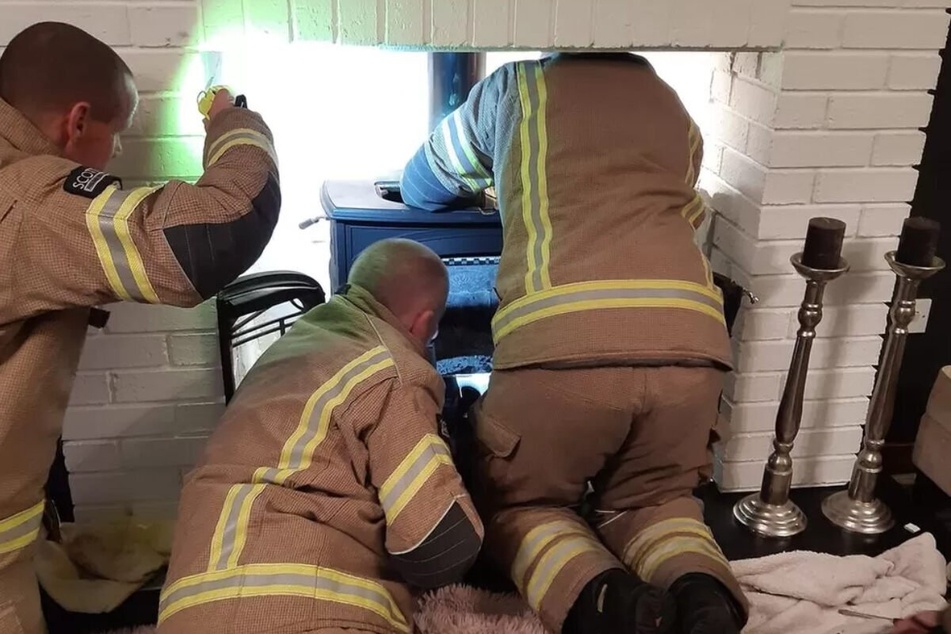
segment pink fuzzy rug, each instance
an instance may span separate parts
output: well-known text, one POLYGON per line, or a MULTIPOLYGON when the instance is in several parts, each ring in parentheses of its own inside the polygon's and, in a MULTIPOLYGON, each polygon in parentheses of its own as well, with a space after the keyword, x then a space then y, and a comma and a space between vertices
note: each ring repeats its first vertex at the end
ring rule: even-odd
MULTIPOLYGON (((528 606, 518 596, 495 594, 459 585, 443 588, 420 599, 415 619, 421 634, 549 634, 528 606)), ((120 630, 109 634, 154 634, 154 627, 141 627, 134 629, 120 630)))

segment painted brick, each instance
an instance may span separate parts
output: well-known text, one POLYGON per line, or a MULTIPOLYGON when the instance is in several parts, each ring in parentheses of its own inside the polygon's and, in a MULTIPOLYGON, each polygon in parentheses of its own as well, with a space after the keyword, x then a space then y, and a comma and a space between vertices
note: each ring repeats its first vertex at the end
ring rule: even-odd
POLYGON ((776 167, 864 166, 868 164, 875 138, 872 132, 853 132, 839 133, 819 132, 779 131, 772 134, 769 160, 767 166, 776 167))
POLYGON ((138 336, 108 335, 88 338, 84 348, 79 367, 82 370, 134 368, 164 366, 168 361, 165 338, 159 335, 138 336))
POLYGON ((912 168, 903 168, 842 169, 834 170, 821 170, 816 181, 815 201, 821 203, 850 202, 904 202, 912 199, 918 178, 918 172, 912 168))
POLYGON ((84 30, 111 46, 127 46, 133 42, 129 25, 127 7, 123 4, 104 4, 76 2, 56 3, 55 9, 47 5, 39 5, 35 3, 2 3, 2 12, 3 18, 0 22, 0 44, 4 45, 23 29, 37 22, 52 19, 71 24, 84 30))
POLYGON ((903 221, 910 215, 910 204, 889 204, 887 205, 869 205, 864 207, 861 213, 858 230, 859 236, 896 236, 900 234, 903 221))
POLYGON ((151 469, 120 472, 71 475, 69 479, 72 497, 75 504, 104 504, 125 503, 131 501, 159 501, 166 502, 178 499, 181 487, 181 479, 179 471, 174 469, 151 469))
POLYGON ((721 0, 716 3, 704 3, 714 8, 711 23, 711 40, 719 47, 738 47, 745 46, 750 36, 750 23, 752 15, 751 11, 754 0, 721 0))
MULTIPOLYGON (((337 37, 336 27, 337 23, 335 9, 337 0, 293 0, 294 30, 293 36, 295 40, 325 42, 336 41, 337 37)), ((204 0, 213 4, 222 0, 204 0)))
POLYGON ((945 45, 948 34, 949 15, 944 11, 898 11, 876 10, 874 11, 851 11, 846 15, 843 34, 843 46, 847 48, 909 49, 941 50, 945 45))
MULTIPOLYGON (((869 403, 868 398, 861 398, 830 400, 803 400, 802 420, 801 424, 803 429, 837 427, 863 424, 869 403)), ((724 399, 721 405, 721 414, 728 423, 729 434, 764 432, 774 431, 779 402, 744 403, 736 404, 724 399)))
POLYGON ((424 26, 424 0, 386 0, 386 19, 385 42, 389 45, 407 45, 416 46, 425 41, 424 26))
POLYGON ((951 1, 947 0, 903 0, 902 5, 906 7, 915 7, 946 8, 951 8, 951 1))
POLYGON ((109 402, 110 398, 110 391, 107 374, 103 373, 81 373, 76 374, 69 401, 69 406, 84 405, 103 404, 109 402))
POLYGON ((933 99, 929 93, 862 93, 860 94, 836 94, 830 97, 828 116, 828 124, 830 128, 870 129, 881 128, 917 128, 925 126, 929 122, 933 99))
POLYGON ((733 78, 731 74, 727 72, 715 70, 713 74, 711 85, 711 98, 713 102, 726 105, 730 103, 730 96, 733 84, 733 78))
POLYGON ((177 438, 141 439, 121 440, 120 445, 122 467, 128 469, 138 468, 171 467, 178 466, 191 467, 198 461, 207 443, 208 437, 179 437, 177 438))
POLYGON ((189 309, 166 306, 155 306, 132 303, 118 303, 107 306, 111 314, 107 327, 109 333, 140 333, 174 331, 210 330, 216 328, 216 315, 214 302, 206 302, 195 308, 189 309))
POLYGON ((793 0, 793 6, 808 6, 831 7, 894 7, 902 5, 902 0, 793 0))
POLYGON ((117 441, 112 440, 108 441, 74 442, 64 442, 63 453, 67 470, 71 473, 117 470, 121 468, 118 445, 117 441))
POLYGON ((669 0, 634 0, 636 8, 635 14, 639 18, 633 22, 633 44, 646 47, 669 44, 671 26, 670 5, 669 0))
MULTIPOLYGON (((808 373, 804 394, 805 400, 838 399, 864 397, 871 393, 874 382, 876 371, 873 366, 861 367, 815 370, 808 373)), ((785 373, 780 381, 785 381, 785 373)))
MULTIPOLYGON (((741 77, 735 77, 733 83, 732 92, 730 96, 730 105, 736 112, 753 121, 767 125, 771 123, 777 111, 777 99, 782 99, 786 96, 778 96, 775 89, 758 82, 741 77)), ((822 118, 825 114, 825 103, 823 103, 823 109, 822 118)))
POLYGON ((155 5, 148 6, 130 5, 129 10, 132 42, 139 47, 181 47, 194 45, 199 42, 201 34, 201 21, 199 15, 199 8, 197 4, 155 5))
POLYGON ((536 47, 543 48, 551 45, 551 33, 552 5, 550 0, 515 0, 515 14, 514 45, 520 47, 536 47))
POLYGON ((180 404, 175 407, 174 417, 176 430, 182 434, 194 434, 213 431, 216 427, 225 410, 224 403, 213 403, 180 404))
POLYGON ((114 380, 115 400, 120 403, 162 401, 176 401, 200 399, 217 398, 223 394, 222 381, 220 371, 216 369, 175 369, 161 371, 117 372, 114 380))
MULTIPOLYGON (((629 0, 597 0, 594 6, 593 39, 595 45, 601 47, 624 47, 630 45, 633 35, 636 5, 629 0)), ((579 10, 590 9, 589 3, 580 3, 579 10)), ((559 12, 562 8, 563 1, 559 5, 559 12)))
MULTIPOLYGON (((885 332, 888 307, 886 303, 874 303, 849 306, 834 306, 824 307, 822 320, 816 330, 817 337, 822 338, 849 337, 857 337, 878 335, 885 332)), ((798 316, 794 313, 790 318, 787 336, 791 338, 795 337, 799 327, 798 316)))
POLYGON ((380 42, 380 5, 378 0, 348 0, 337 3, 337 13, 339 28, 338 36, 341 43, 351 45, 371 45, 380 42))
POLYGON ((66 412, 63 429, 63 438, 67 441, 157 435, 169 435, 177 432, 174 405, 119 405, 113 404, 104 406, 70 407, 66 412))
POLYGON ((872 164, 878 166, 903 166, 911 164, 917 164, 921 159, 926 139, 924 132, 917 130, 911 131, 887 132, 876 134, 872 158, 872 164))
MULTIPOLYGON (((854 460, 854 455, 799 459, 795 462, 792 477, 792 483, 794 487, 842 484, 849 480, 854 460)), ((741 492, 758 490, 761 484, 765 457, 759 461, 722 463, 719 459, 714 462, 714 470, 719 490, 726 492, 741 492)))
POLYGON ((170 361, 175 365, 184 366, 196 365, 209 366, 220 366, 219 340, 217 334, 196 334, 194 335, 171 335, 168 340, 170 361))
POLYGON ((689 46, 702 46, 709 45, 716 35, 712 31, 714 8, 714 3, 693 0, 668 0, 670 11, 669 36, 669 43, 676 47, 689 46))
MULTIPOLYGON (((794 458, 809 457, 818 457, 831 454, 844 454, 858 449, 862 438, 862 428, 857 426, 826 430, 803 429, 798 435, 791 453, 794 458)), ((725 462, 762 460, 771 453, 773 433, 762 433, 760 434, 741 434, 719 443, 718 452, 721 460, 725 462)))
POLYGON ((783 170, 773 169, 766 176, 762 200, 763 204, 793 204, 810 202, 812 189, 815 181, 816 173, 810 170, 783 170))
POLYGON ((803 239, 806 234, 809 220, 814 217, 824 216, 839 219, 847 224, 846 235, 850 236, 855 234, 860 221, 862 207, 858 205, 824 205, 820 206, 806 205, 763 206, 757 231, 752 236, 762 240, 789 239, 803 239))
MULTIPOLYGON (((593 29, 593 17, 595 6, 595 0, 557 0, 555 11, 554 46, 567 45, 589 45, 594 42, 593 29)), ((632 34, 627 32, 626 39, 630 42, 632 34)))
POLYGON ((432 26, 432 36, 431 40, 434 46, 454 47, 463 45, 468 41, 469 33, 469 0, 440 0, 433 3, 431 16, 432 26))
POLYGON ((846 13, 840 10, 818 10, 793 8, 788 16, 787 27, 784 39, 784 44, 787 49, 830 49, 840 47, 842 26, 846 13))
MULTIPOLYGON (((809 368, 856 367, 875 364, 878 360, 882 342, 880 337, 820 339, 815 340, 809 362, 809 368)), ((780 371, 788 369, 795 341, 785 340, 783 341, 758 341, 740 342, 738 346, 736 368, 739 373, 746 373, 780 371)))
MULTIPOLYGON (((886 301, 890 298, 894 282, 894 275, 880 272, 850 274, 844 284, 842 279, 834 281, 827 287, 824 299, 825 305, 835 305, 859 303, 872 303, 886 301)), ((804 281, 797 275, 769 275, 755 276, 743 281, 760 300, 758 307, 765 308, 791 306, 798 306, 802 301, 804 289, 804 281)), ((734 279, 742 275, 738 270, 733 270, 734 279)))
POLYGON ((784 204, 805 203, 810 201, 816 173, 808 170, 768 170, 761 165, 741 154, 729 148, 725 148, 720 173, 722 179, 753 201, 768 204, 784 204))
POLYGON ((748 41, 748 45, 754 47, 777 47, 781 45, 790 4, 789 0, 772 0, 768 1, 756 0, 752 3, 750 18, 750 25, 748 41))
MULTIPOLYGON (((149 50, 143 49, 137 49, 131 50, 125 49, 118 51, 123 60, 128 64, 134 75, 136 84, 139 90, 144 93, 173 90, 177 89, 182 80, 183 69, 201 68, 200 56, 195 53, 158 49, 149 50)), ((194 106, 189 98, 189 107, 194 106)))
POLYGON ((784 89, 795 90, 853 90, 876 89, 883 87, 887 76, 889 61, 889 55, 882 53, 849 53, 837 52, 789 51, 784 54, 781 85, 784 89))
POLYGON ((495 46, 502 47, 509 46, 512 41, 512 29, 514 22, 514 8, 511 0, 474 0, 473 10, 474 20, 473 31, 473 43, 478 46, 495 46))
POLYGON ((110 165, 111 171, 122 177, 128 178, 169 180, 174 179, 194 180, 202 174, 201 154, 204 142, 203 137, 182 137, 178 138, 148 139, 128 139, 122 143, 122 153, 110 165))
POLYGON ((772 123, 776 129, 804 129, 821 127, 825 124, 829 99, 826 93, 796 93, 784 92, 778 98, 772 123))
MULTIPOLYGON (((194 116, 195 111, 194 104, 190 101, 179 97, 165 96, 145 96, 140 101, 132 125, 128 131, 123 135, 123 139, 147 136, 200 135, 205 134, 200 116, 194 116)), ((128 182, 123 184, 128 187, 128 182)))
POLYGON ((790 309, 768 310, 762 310, 748 307, 740 311, 733 329, 735 338, 742 340, 751 340, 760 341, 764 340, 785 339, 787 335, 790 313, 790 309))
POLYGON ((735 402, 773 401, 779 398, 782 389, 781 384, 782 375, 778 373, 766 373, 742 374, 730 372, 724 380, 724 395, 735 402))
POLYGON ((759 78, 760 74, 760 62, 765 57, 762 53, 752 52, 738 51, 733 54, 733 60, 732 69, 734 73, 748 78, 755 79, 759 78))
POLYGON ((266 39, 268 45, 275 44, 286 44, 291 38, 291 32, 289 0, 256 0, 246 3, 248 26, 256 45, 260 45, 261 41, 266 39))
POLYGON ((718 140, 737 151, 742 153, 746 148, 749 129, 749 124, 747 120, 733 112, 730 108, 720 107, 715 109, 715 124, 718 135, 717 136, 718 140))
POLYGON ((936 84, 942 61, 940 55, 933 53, 898 53, 892 54, 887 81, 887 87, 896 90, 925 90, 933 88, 936 84))

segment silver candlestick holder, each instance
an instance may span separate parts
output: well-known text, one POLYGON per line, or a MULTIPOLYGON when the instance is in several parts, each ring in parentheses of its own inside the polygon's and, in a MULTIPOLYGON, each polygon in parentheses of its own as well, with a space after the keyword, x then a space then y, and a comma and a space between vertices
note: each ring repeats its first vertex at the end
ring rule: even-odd
POLYGON ((757 533, 769 537, 790 537, 805 530, 807 521, 803 512, 789 497, 792 482, 793 462, 790 455, 801 424, 803 398, 812 344, 822 316, 822 299, 826 284, 847 272, 849 268, 847 261, 839 256, 837 268, 827 269, 814 268, 803 264, 803 252, 790 258, 794 268, 807 281, 805 295, 798 314, 799 329, 775 423, 774 450, 767 461, 760 491, 743 498, 734 507, 734 516, 743 525, 757 533))
POLYGON ((848 489, 829 496, 822 503, 823 514, 836 525, 849 531, 864 534, 879 534, 887 531, 895 524, 891 511, 875 494, 878 477, 882 470, 882 447, 891 422, 894 409, 895 390, 908 332, 907 327, 915 315, 917 291, 920 283, 943 269, 945 264, 940 258, 932 257, 930 266, 916 266, 898 261, 895 250, 886 254, 886 260, 898 278, 889 313, 889 325, 879 370, 874 386, 867 414, 863 446, 856 459, 848 489))

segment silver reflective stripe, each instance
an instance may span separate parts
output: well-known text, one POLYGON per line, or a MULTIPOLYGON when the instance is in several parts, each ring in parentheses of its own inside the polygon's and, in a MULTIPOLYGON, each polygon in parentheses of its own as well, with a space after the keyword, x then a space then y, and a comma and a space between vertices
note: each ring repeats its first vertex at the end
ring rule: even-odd
POLYGON ((644 299, 669 300, 685 300, 703 304, 719 311, 722 310, 722 304, 713 298, 703 293, 680 289, 650 288, 637 289, 625 288, 601 289, 581 290, 569 293, 551 295, 534 301, 529 302, 502 315, 498 318, 494 325, 495 331, 501 331, 510 323, 523 318, 535 312, 561 305, 569 305, 574 303, 611 300, 639 300, 644 299))
MULTIPOLYGON (((418 476, 420 476, 430 463, 444 457, 451 462, 451 455, 444 445, 430 438, 425 448, 411 464, 407 465, 405 473, 401 474, 391 485, 389 481, 384 485, 389 489, 381 499, 381 504, 387 517, 387 522, 392 522, 403 508, 396 509, 397 504, 400 500, 401 496, 409 490, 418 476)), ((400 506, 405 508, 405 503, 400 506)))
POLYGON ((254 492, 257 487, 253 485, 246 484, 238 486, 238 491, 233 500, 222 534, 222 550, 214 568, 219 570, 225 568, 229 559, 234 551, 239 519, 242 507, 246 499, 254 492))
POLYGON ((40 528, 45 502, 41 502, 28 509, 0 521, 0 554, 6 553, 21 549, 34 541, 40 528))
POLYGON ((99 227, 105 240, 116 271, 122 286, 128 296, 139 302, 144 302, 148 299, 143 295, 135 279, 125 250, 118 235, 115 218, 121 207, 131 195, 140 193, 136 189, 125 191, 115 190, 106 202, 97 218, 99 227))
POLYGON ((520 546, 512 567, 512 576, 516 583, 520 585, 526 582, 524 578, 528 569, 535 560, 542 549, 559 535, 577 531, 577 527, 565 522, 556 522, 540 526, 530 532, 520 546))
POLYGON ((265 135, 251 131, 247 132, 237 133, 223 138, 214 145, 209 151, 208 166, 215 164, 227 150, 237 146, 245 146, 250 145, 264 150, 275 164, 278 164, 276 153, 273 147, 265 135))
POLYGON ((555 577, 571 560, 587 551, 599 550, 590 539, 580 536, 572 536, 554 547, 546 553, 532 574, 525 591, 530 606, 537 610, 543 600, 555 577))
POLYGON ((522 115, 528 119, 527 126, 529 144, 528 153, 528 182, 522 185, 530 192, 530 212, 528 221, 532 226, 528 228, 529 236, 534 236, 531 246, 535 263, 531 271, 531 287, 528 291, 537 291, 544 288, 542 269, 544 258, 543 246, 545 229, 541 216, 541 200, 539 186, 540 139, 537 121, 540 109, 539 93, 537 79, 532 65, 524 64, 518 68, 524 75, 527 88, 528 112, 522 115))

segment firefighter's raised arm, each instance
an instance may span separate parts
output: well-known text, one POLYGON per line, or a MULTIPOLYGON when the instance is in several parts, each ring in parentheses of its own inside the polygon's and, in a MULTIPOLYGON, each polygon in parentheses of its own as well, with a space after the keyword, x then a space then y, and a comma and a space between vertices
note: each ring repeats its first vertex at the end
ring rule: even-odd
POLYGON ((192 306, 210 297, 254 263, 270 239, 279 215, 281 199, 277 162, 271 132, 259 114, 243 108, 223 107, 210 120, 203 155, 204 175, 194 184, 175 180, 160 186, 124 188, 116 176, 53 156, 43 155, 23 159, 4 172, 0 187, 0 218, 8 211, 18 226, 13 260, 18 268, 12 302, 3 302, 0 324, 53 310, 102 304, 118 300, 192 306))

